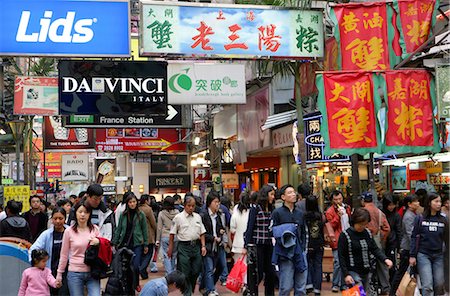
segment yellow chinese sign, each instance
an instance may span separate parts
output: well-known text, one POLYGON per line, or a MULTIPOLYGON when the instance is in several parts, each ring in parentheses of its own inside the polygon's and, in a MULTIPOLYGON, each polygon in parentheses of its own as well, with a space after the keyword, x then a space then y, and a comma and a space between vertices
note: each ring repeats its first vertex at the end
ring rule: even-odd
POLYGON ((23 207, 21 212, 25 212, 29 210, 30 208, 29 200, 30 196, 30 188, 27 184, 23 186, 5 186, 4 189, 4 200, 5 204, 10 200, 14 200, 22 203, 23 207))

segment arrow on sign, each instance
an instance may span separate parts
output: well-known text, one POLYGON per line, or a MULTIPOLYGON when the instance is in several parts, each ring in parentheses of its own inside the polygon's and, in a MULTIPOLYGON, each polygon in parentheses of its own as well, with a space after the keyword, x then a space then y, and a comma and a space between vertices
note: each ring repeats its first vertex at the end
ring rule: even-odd
POLYGON ((178 113, 178 111, 170 105, 168 105, 168 117, 167 115, 166 120, 172 120, 178 113))

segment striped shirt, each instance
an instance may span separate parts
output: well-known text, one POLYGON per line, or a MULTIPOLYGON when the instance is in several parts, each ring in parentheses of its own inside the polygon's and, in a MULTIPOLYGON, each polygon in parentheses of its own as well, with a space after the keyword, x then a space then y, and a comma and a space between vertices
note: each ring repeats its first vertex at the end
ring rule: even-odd
POLYGON ((249 219, 246 233, 245 234, 245 246, 250 243, 259 244, 272 244, 272 235, 269 229, 271 223, 272 215, 270 211, 266 212, 262 210, 262 209, 258 204, 258 206, 250 208, 249 219))

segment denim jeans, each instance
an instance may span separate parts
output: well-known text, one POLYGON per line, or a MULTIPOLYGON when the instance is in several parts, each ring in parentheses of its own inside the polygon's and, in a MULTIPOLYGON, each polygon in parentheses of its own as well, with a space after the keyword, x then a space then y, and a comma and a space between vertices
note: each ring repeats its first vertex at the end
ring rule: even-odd
POLYGON ((214 270, 216 265, 217 259, 217 254, 214 255, 216 256, 212 256, 208 255, 203 257, 203 266, 202 279, 203 283, 201 286, 206 289, 206 294, 208 294, 213 291, 215 291, 215 287, 214 270))
POLYGON ((332 286, 335 287, 342 289, 343 288, 343 284, 342 271, 339 262, 338 250, 332 250, 333 258, 333 275, 332 286))
POLYGON ((135 255, 133 259, 132 266, 133 266, 134 274, 136 282, 137 283, 139 284, 139 270, 142 259, 143 253, 143 245, 141 245, 133 247, 133 251, 135 255))
POLYGON ((215 281, 219 280, 221 283, 226 282, 228 275, 228 269, 225 249, 223 247, 219 247, 218 249, 215 276, 215 281))
POLYGON ((295 269, 294 262, 291 260, 279 260, 279 276, 280 280, 279 285, 279 296, 289 296, 292 289, 294 289, 294 296, 306 295, 307 270, 303 272, 296 272, 295 269))
POLYGON ((445 282, 444 275, 444 257, 443 253, 433 254, 429 255, 419 252, 417 255, 417 266, 422 286, 422 296, 443 295, 445 282))
POLYGON ((361 275, 355 272, 351 271, 349 271, 349 275, 351 275, 355 283, 355 284, 362 285, 363 287, 367 294, 369 290, 370 280, 370 273, 365 275, 361 275))
POLYGON ((139 266, 139 271, 140 275, 144 277, 148 277, 148 274, 147 269, 151 260, 152 260, 154 253, 153 255, 154 246, 153 244, 149 244, 148 247, 148 252, 147 254, 143 254, 142 259, 139 266))
POLYGON ((313 288, 315 293, 320 293, 322 284, 322 261, 324 252, 324 248, 318 248, 316 249, 309 249, 307 254, 308 262, 308 273, 307 286, 313 288))
POLYGON ((73 272, 69 271, 67 275, 67 279, 70 293, 71 296, 84 296, 84 286, 87 286, 88 296, 100 296, 100 280, 93 279, 90 274, 90 272, 73 272))
POLYGON ((162 237, 161 240, 161 244, 163 256, 163 263, 166 275, 167 275, 172 272, 176 269, 177 248, 177 244, 175 240, 174 242, 172 259, 167 256, 167 252, 169 244, 169 237, 162 237))

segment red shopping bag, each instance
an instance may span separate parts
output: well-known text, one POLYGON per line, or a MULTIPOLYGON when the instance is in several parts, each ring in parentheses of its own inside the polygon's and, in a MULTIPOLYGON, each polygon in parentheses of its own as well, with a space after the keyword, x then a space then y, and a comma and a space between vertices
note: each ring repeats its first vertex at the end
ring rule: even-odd
POLYGON ((247 266, 245 262, 245 256, 242 256, 234 265, 229 274, 227 278, 226 285, 227 288, 233 292, 238 293, 243 285, 244 283, 244 276, 247 270, 247 266))
POLYGON ((363 287, 358 285, 354 285, 354 286, 346 290, 343 290, 342 293, 343 296, 366 296, 366 295, 365 291, 363 287))

